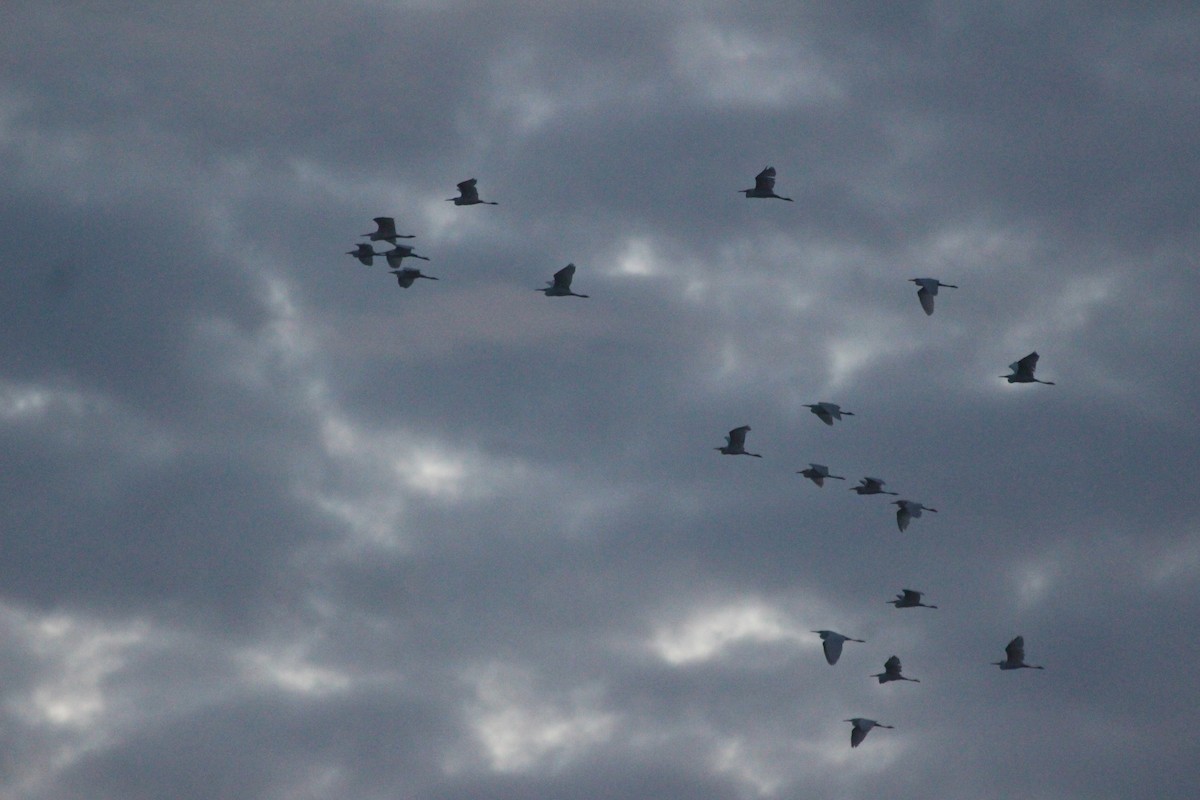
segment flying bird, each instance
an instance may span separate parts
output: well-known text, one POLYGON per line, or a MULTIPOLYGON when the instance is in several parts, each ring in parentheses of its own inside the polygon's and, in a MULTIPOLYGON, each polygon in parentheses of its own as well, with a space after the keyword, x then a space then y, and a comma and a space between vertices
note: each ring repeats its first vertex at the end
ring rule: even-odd
POLYGON ((937 509, 924 506, 919 502, 903 499, 891 502, 899 507, 896 513, 897 522, 900 532, 905 531, 912 519, 921 517, 923 511, 930 511, 938 514, 937 509))
POLYGON ((755 188, 738 191, 744 194, 746 198, 775 198, 792 202, 792 198, 784 197, 775 193, 774 189, 776 177, 776 171, 774 167, 768 166, 755 177, 755 188))
POLYGON ((809 468, 802 470, 796 472, 811 480, 819 487, 823 487, 825 478, 845 480, 844 476, 837 476, 830 473, 827 466, 810 462, 809 468))
POLYGON ((434 280, 439 280, 436 277, 423 274, 419 269, 414 268, 390 269, 391 274, 396 276, 398 283, 401 288, 408 288, 412 286, 416 279, 420 278, 434 280))
POLYGON ((359 243, 354 251, 348 251, 347 254, 353 256, 363 264, 367 266, 372 266, 374 257, 384 254, 375 252, 372 246, 366 243, 359 243))
POLYGON ((389 266, 394 269, 400 269, 404 258, 410 257, 428 261, 428 258, 415 253, 413 246, 396 244, 394 249, 380 254, 385 256, 389 266))
POLYGON ((473 178, 457 184, 461 196, 445 199, 451 201, 458 206, 480 204, 484 204, 499 205, 495 202, 480 200, 476 185, 477 179, 473 178))
POLYGON ((721 447, 714 448, 727 455, 745 455, 762 458, 760 454, 747 452, 744 447, 746 434, 751 430, 750 426, 746 425, 731 430, 726 437, 726 445, 721 447))
POLYGON ((939 606, 926 604, 921 602, 922 592, 909 589, 902 589, 901 593, 897 594, 896 598, 885 602, 892 604, 898 609, 902 608, 923 607, 935 609, 939 606))
POLYGON ((851 488, 851 490, 861 495, 884 494, 898 496, 896 492, 887 491, 882 488, 885 482, 880 479, 872 477, 865 477, 860 480, 860 485, 851 488))
POLYGON ((895 726, 881 724, 874 720, 862 718, 852 718, 852 719, 843 720, 852 723, 851 744, 852 747, 858 747, 873 728, 877 727, 891 729, 895 726))
POLYGON ((915 283, 920 287, 918 290, 918 298, 923 309, 927 315, 932 315, 934 311, 934 299, 938 292, 939 287, 946 288, 958 288, 957 286, 948 284, 941 283, 938 279, 930 278, 914 278, 909 281, 915 283))
POLYGON ((805 404, 811 411, 826 424, 832 426, 835 420, 841 420, 843 415, 854 416, 853 412, 845 411, 837 404, 822 401, 815 404, 805 404))
POLYGON ((999 666, 1001 670, 1012 670, 1024 668, 1033 669, 1044 669, 1043 666, 1025 664, 1024 660, 1025 656, 1023 636, 1018 635, 1005 647, 1006 658, 1004 661, 992 662, 991 663, 999 666))
POLYGON ((572 263, 554 273, 552 281, 548 281, 548 286, 544 288, 535 290, 543 293, 548 297, 571 296, 586 298, 590 296, 572 292, 570 287, 577 267, 572 263))
POLYGON ((1052 382, 1036 379, 1034 373, 1040 357, 1036 351, 1009 365, 1012 374, 1000 377, 1004 378, 1010 383, 1042 383, 1048 385, 1056 385, 1052 382))
POLYGON ((842 635, 830 630, 818 630, 813 632, 819 634, 822 640, 822 646, 825 657, 828 664, 832 665, 836 664, 840 657, 842 652, 843 644, 848 641, 861 643, 865 640, 856 639, 842 635))
POLYGON ((372 219, 376 224, 378 230, 361 235, 368 237, 371 242, 382 240, 394 244, 396 239, 401 238, 409 239, 416 237, 413 235, 401 235, 396 232, 395 221, 393 217, 377 217, 372 219))
POLYGON ((884 672, 875 674, 870 677, 877 677, 879 683, 882 684, 893 681, 900 681, 921 682, 917 679, 907 678, 901 674, 901 662, 897 655, 893 655, 884 663, 884 672))

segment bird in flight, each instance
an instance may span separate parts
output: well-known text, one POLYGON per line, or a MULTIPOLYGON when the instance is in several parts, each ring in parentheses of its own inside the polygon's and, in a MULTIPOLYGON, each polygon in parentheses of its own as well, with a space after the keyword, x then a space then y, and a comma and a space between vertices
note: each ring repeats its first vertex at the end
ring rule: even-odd
POLYGON ((1044 666, 1025 664, 1025 654, 1023 636, 1018 635, 1005 648, 1006 657, 1004 661, 992 662, 991 663, 999 666, 1001 670, 1014 670, 1023 668, 1034 669, 1044 669, 1044 666))
POLYGON ((419 269, 414 268, 390 269, 391 274, 396 276, 398 283, 401 288, 408 288, 412 286, 416 279, 420 278, 434 280, 439 280, 436 277, 423 274, 419 269))
POLYGON ((877 677, 879 683, 882 684, 893 681, 900 681, 921 682, 917 679, 907 678, 901 674, 901 662, 897 655, 893 655, 884 663, 884 672, 875 674, 870 677, 877 677))
POLYGON ((416 237, 413 235, 401 235, 396 232, 395 221, 393 217, 377 217, 372 219, 376 224, 378 230, 361 235, 368 237, 371 242, 382 240, 394 244, 396 239, 401 238, 409 239, 416 237))
POLYGON ((891 502, 899 507, 896 513, 897 522, 900 532, 905 531, 909 524, 911 519, 920 518, 923 510, 938 513, 937 509, 924 506, 919 502, 902 499, 891 502))
POLYGON ((818 630, 813 632, 819 634, 822 640, 822 646, 825 658, 828 664, 832 665, 836 664, 842 653, 843 644, 848 641, 862 643, 865 641, 848 637, 830 630, 818 630))
POLYGON ((445 199, 452 202, 457 206, 481 204, 499 205, 495 202, 480 200, 476 185, 477 179, 473 178, 457 184, 461 196, 445 199))
POLYGON ((1000 377, 1005 378, 1010 383, 1040 383, 1048 385, 1056 385, 1052 382, 1036 379, 1034 374, 1039 358, 1039 354, 1035 351, 1009 365, 1012 374, 1000 377))
POLYGON ((914 278, 909 281, 915 283, 919 286, 918 293, 918 298, 923 309, 926 315, 932 315, 934 311, 934 299, 938 292, 939 287, 944 288, 958 288, 957 286, 948 284, 941 283, 938 279, 930 278, 914 278))
POLYGON ((394 269, 400 269, 404 258, 410 257, 428 261, 428 258, 415 253, 413 247, 408 245, 395 244, 394 249, 380 254, 385 256, 389 266, 394 269))
POLYGON ((870 719, 860 718, 851 718, 844 721, 850 722, 853 726, 851 734, 851 747, 858 747, 872 729, 877 727, 891 729, 895 727, 891 725, 886 725, 870 719))
POLYGON ((768 166, 755 177, 755 188, 738 191, 748 198, 774 198, 792 202, 792 198, 781 196, 775 193, 774 189, 776 177, 776 171, 774 167, 768 166))
POLYGON ((811 480, 819 487, 823 487, 825 478, 845 480, 844 476, 833 475, 829 472, 829 468, 823 464, 810 463, 809 467, 796 472, 811 480))
POLYGON ((553 280, 547 282, 547 287, 535 290, 543 293, 548 297, 571 296, 586 298, 590 296, 571 291, 571 285, 576 269, 574 263, 570 263, 553 274, 553 280))
POLYGON ((901 593, 897 594, 896 598, 885 602, 893 605, 898 609, 902 608, 923 607, 934 609, 939 607, 935 605, 929 605, 921 602, 922 592, 916 591, 909 589, 902 589, 901 593))
POLYGON ((811 411, 814 414, 826 424, 832 426, 835 420, 841 420, 843 415, 850 416, 854 416, 853 412, 846 411, 842 410, 838 404, 821 401, 815 404, 805 404, 811 411))
POLYGON ((346 252, 347 254, 353 256, 363 264, 367 266, 372 266, 374 257, 384 254, 375 252, 372 246, 366 243, 359 243, 354 250, 346 252))
POLYGON ((887 491, 882 488, 885 482, 880 479, 872 477, 865 477, 860 480, 860 485, 851 487, 851 490, 861 495, 883 494, 899 496, 896 492, 887 491))
POLYGON ((727 455, 744 455, 761 458, 761 454, 751 453, 745 450, 745 440, 746 434, 752 429, 747 425, 730 430, 726 437, 726 445, 721 447, 714 448, 727 455))

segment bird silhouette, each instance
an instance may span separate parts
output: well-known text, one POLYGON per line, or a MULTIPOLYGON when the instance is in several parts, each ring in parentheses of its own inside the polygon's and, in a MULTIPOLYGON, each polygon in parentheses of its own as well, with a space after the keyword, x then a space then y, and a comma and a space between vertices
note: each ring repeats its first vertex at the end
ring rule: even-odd
POLYGON ((434 280, 439 280, 436 277, 423 274, 419 269, 411 268, 405 268, 401 269, 394 269, 389 272, 397 277, 398 284, 402 288, 408 288, 412 286, 416 279, 420 278, 434 280))
POLYGON ((404 258, 410 257, 426 261, 431 260, 426 257, 415 253, 413 247, 408 245, 395 244, 393 249, 381 254, 385 257, 389 266, 394 269, 400 269, 404 258))
POLYGON ((884 663, 884 672, 875 674, 870 677, 877 677, 879 684, 895 681, 900 681, 921 682, 917 679, 907 678, 901 674, 901 662, 897 655, 893 655, 884 663))
POLYGON ((885 483, 883 480, 872 477, 865 477, 860 480, 860 485, 852 487, 850 490, 862 495, 884 494, 898 496, 896 492, 887 491, 882 488, 885 483))
POLYGON ((590 296, 571 291, 571 285, 576 269, 575 264, 571 263, 554 273, 553 280, 547 282, 547 287, 534 290, 543 293, 548 297, 571 296, 586 298, 590 296))
POLYGON ((726 437, 726 445, 721 447, 714 448, 723 454, 730 455, 744 455, 762 458, 760 454, 749 452, 745 450, 745 440, 746 434, 752 429, 747 425, 730 430, 726 437))
POLYGON ((835 420, 841 420, 843 416, 854 416, 853 412, 842 410, 838 404, 821 401, 815 404, 804 404, 809 410, 826 424, 832 426, 835 420))
POLYGON ((776 171, 774 167, 768 166, 755 177, 755 188, 738 191, 748 198, 775 198, 791 202, 792 198, 784 197, 775 193, 774 189, 776 177, 776 171))
POLYGON ((445 199, 451 201, 457 206, 481 204, 499 205, 495 202, 480 200, 476 184, 478 179, 472 178, 457 184, 461 196, 445 199))
POLYGON ((359 243, 354 250, 346 252, 347 254, 353 256, 361 263, 367 266, 373 266, 373 257, 383 255, 383 253, 375 252, 372 246, 366 243, 359 243))
POLYGON ((413 235, 401 235, 396 232, 395 221, 393 217, 376 217, 372 219, 376 224, 378 230, 361 235, 368 237, 371 242, 382 240, 394 244, 396 239, 401 238, 410 239, 416 237, 413 235))
POLYGON ((844 643, 848 641, 862 643, 864 643, 864 640, 848 637, 830 630, 817 630, 812 632, 819 634, 822 640, 822 646, 825 658, 828 664, 832 665, 836 664, 841 655, 844 643))
POLYGON ((939 607, 935 605, 929 605, 921 602, 922 592, 909 589, 902 589, 901 593, 897 594, 896 598, 885 602, 892 604, 898 609, 902 608, 923 607, 934 609, 939 607))
POLYGON ((905 531, 911 520, 922 516, 922 511, 930 511, 938 514, 937 509, 924 506, 920 503, 904 499, 891 502, 899 507, 896 513, 897 524, 901 532, 905 531))
POLYGON ((851 747, 858 747, 872 729, 877 727, 891 729, 895 727, 891 725, 886 725, 870 719, 860 718, 851 718, 843 721, 849 722, 853 725, 851 736, 851 747))
POLYGON ((1039 359, 1038 353, 1036 351, 1009 365, 1012 374, 1000 377, 1005 378, 1010 383, 1040 383, 1048 385, 1055 385, 1054 382, 1039 380, 1033 376, 1039 359))
POLYGON ((918 298, 923 309, 926 315, 932 315, 934 311, 934 299, 938 292, 939 287, 946 288, 958 288, 957 286, 948 284, 941 283, 938 279, 930 278, 914 278, 909 281, 915 283, 920 287, 918 290, 918 298))
POLYGON ((1025 668, 1030 669, 1044 669, 1043 666, 1026 664, 1024 661, 1025 657, 1024 643, 1023 636, 1017 635, 1005 648, 1006 657, 1004 661, 992 662, 991 663, 999 666, 1001 670, 1013 670, 1025 668))
POLYGON ((827 466, 810 462, 809 468, 802 470, 796 472, 811 480, 819 487, 823 487, 825 478, 845 480, 844 476, 831 475, 827 466))

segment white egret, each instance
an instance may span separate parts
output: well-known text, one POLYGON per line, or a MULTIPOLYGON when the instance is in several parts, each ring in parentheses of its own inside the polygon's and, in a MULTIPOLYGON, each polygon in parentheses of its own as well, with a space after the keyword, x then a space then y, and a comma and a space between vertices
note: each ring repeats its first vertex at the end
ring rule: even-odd
POLYGON ((413 246, 396 244, 394 249, 381 254, 385 256, 389 266, 394 269, 400 269, 404 258, 410 257, 428 261, 428 258, 415 253, 413 246))
POLYGON ((792 198, 784 197, 776 194, 774 190, 776 175, 776 171, 774 167, 768 166, 757 175, 755 179, 756 183, 754 188, 738 191, 744 194, 746 198, 774 198, 784 200, 791 202, 792 198))
POLYGON ((898 506, 896 514, 897 523, 900 531, 905 531, 912 519, 921 517, 923 511, 930 511, 938 514, 938 509, 925 506, 919 502, 903 499, 895 501, 890 501, 898 506))
POLYGON ((727 455, 745 455, 762 458, 760 454, 747 452, 744 447, 746 434, 751 430, 750 426, 746 425, 731 430, 726 437, 726 445, 721 447, 714 448, 727 455))
POLYGON ((832 426, 835 420, 841 420, 843 415, 849 416, 853 416, 854 412, 846 411, 842 410, 838 404, 821 401, 815 404, 805 404, 811 411, 826 424, 832 426))
POLYGON ((542 292, 548 297, 572 296, 585 298, 589 295, 574 293, 570 288, 576 269, 574 263, 570 263, 555 273, 552 281, 548 281, 548 287, 541 289, 534 290, 542 292))
POLYGON ((383 255, 383 253, 376 252, 370 244, 364 243, 359 243, 354 251, 347 251, 347 254, 353 256, 363 264, 367 266, 373 266, 373 257, 383 255))
POLYGON ((882 488, 885 483, 883 480, 872 477, 865 477, 860 480, 860 485, 851 488, 851 490, 861 495, 884 494, 898 496, 896 492, 887 491, 882 488))
POLYGON ((884 663, 884 672, 875 674, 870 677, 877 677, 879 683, 882 684, 893 681, 900 681, 921 682, 917 679, 907 678, 901 674, 901 662, 897 655, 893 655, 884 663))
POLYGON ((416 279, 420 278, 434 280, 439 280, 436 277, 423 274, 419 269, 411 268, 389 270, 392 274, 396 276, 398 283, 401 288, 408 288, 412 286, 416 279))
POLYGON ((1025 656, 1023 636, 1018 635, 1005 647, 1006 657, 1005 661, 991 662, 991 663, 999 666, 1001 670, 1012 670, 1024 668, 1035 669, 1044 669, 1043 666, 1025 664, 1024 660, 1025 656))
POLYGON ((831 475, 827 466, 810 462, 809 468, 802 470, 796 472, 811 480, 819 487, 823 487, 825 478, 845 480, 844 476, 831 475))
POLYGON ((934 311, 934 299, 938 292, 939 287, 946 288, 958 288, 957 286, 948 284, 941 283, 938 279, 930 278, 914 278, 909 281, 915 283, 920 287, 918 290, 918 298, 923 309, 927 315, 932 315, 934 311))
POLYGON ((382 240, 394 244, 396 239, 401 238, 409 239, 415 237, 415 235, 401 235, 396 232, 395 221, 393 217, 377 217, 372 219, 376 224, 378 230, 361 235, 368 237, 371 242, 382 240))
POLYGON ((1010 383, 1042 383, 1048 385, 1056 385, 1052 382, 1037 379, 1033 376, 1040 356, 1036 351, 1009 365, 1012 374, 1000 377, 1004 378, 1010 383))
POLYGON ((851 718, 843 721, 852 723, 851 746, 856 747, 860 745, 867 735, 875 727, 891 729, 895 727, 891 725, 886 725, 870 719, 860 718, 851 718))
POLYGON ((848 641, 861 643, 865 643, 864 640, 857 639, 845 636, 830 630, 817 630, 812 632, 819 634, 822 640, 822 646, 825 658, 828 664, 832 665, 836 664, 842 653, 843 644, 848 641))
POLYGON ((921 602, 922 592, 909 589, 902 589, 901 593, 897 594, 896 598, 885 602, 892 604, 898 609, 902 608, 923 607, 935 609, 939 606, 926 604, 921 602))
POLYGON ((476 185, 477 179, 473 178, 457 184, 460 193, 460 197, 447 198, 446 201, 451 201, 458 206, 480 204, 484 204, 499 205, 495 202, 480 200, 476 185))

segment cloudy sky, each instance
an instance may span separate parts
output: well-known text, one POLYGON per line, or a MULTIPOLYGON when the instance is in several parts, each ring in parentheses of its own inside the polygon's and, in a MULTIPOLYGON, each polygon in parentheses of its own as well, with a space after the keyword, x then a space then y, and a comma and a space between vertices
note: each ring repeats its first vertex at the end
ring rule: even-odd
POLYGON ((1195 727, 1200 515, 1195 475, 1200 234, 1200 13, 1188 3, 1056 2, 405 2, 8 2, 0 9, 0 304, 0 795, 11 800, 331 800, 919 798, 1193 798, 1200 794, 1195 727), (367 268, 346 255, 378 215, 394 216, 438 280, 400 289, 381 262, 367 268), (936 509, 899 533, 890 499, 846 491, 864 474, 936 509), (1006 384, 1007 364, 1036 349, 1047 386, 1006 384), (568 261, 587 300, 535 294, 568 261), (788 203, 738 195, 769 164, 788 203), (827 666, 815 628, 865 639, 827 666), (1018 633, 1039 671, 991 667, 1018 633), (754 459, 719 455, 726 430, 748 423, 754 459), (952 282, 926 318, 909 277, 952 282), (893 653, 920 683, 878 685, 871 677, 893 653), (803 406, 824 399, 856 413, 828 428, 803 406), (495 207, 445 203, 470 176, 495 207), (850 478, 819 488, 795 473, 812 461, 850 478), (851 750, 847 717, 891 723, 851 750), (902 587, 923 590, 936 611, 886 605, 902 587))

